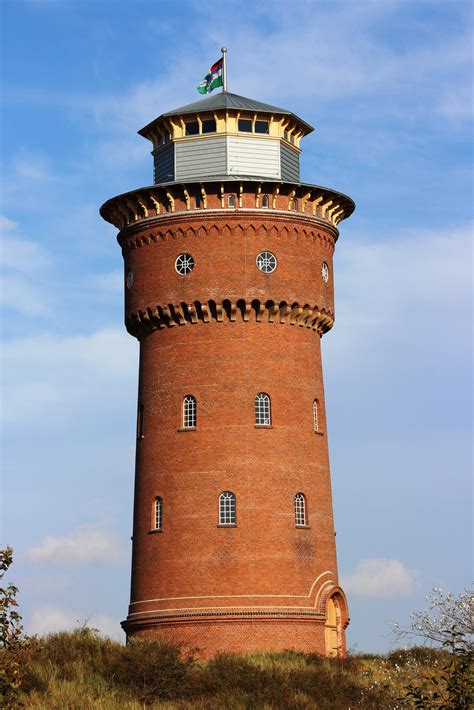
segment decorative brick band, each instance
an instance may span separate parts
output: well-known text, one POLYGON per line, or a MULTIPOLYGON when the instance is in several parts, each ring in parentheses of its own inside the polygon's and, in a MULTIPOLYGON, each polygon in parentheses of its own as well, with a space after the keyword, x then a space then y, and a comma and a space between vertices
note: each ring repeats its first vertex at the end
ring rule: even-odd
POLYGON ((177 325, 194 324, 200 321, 206 323, 213 320, 221 323, 225 319, 231 322, 240 321, 246 322, 250 321, 296 325, 314 330, 321 335, 331 329, 334 323, 334 314, 317 306, 301 305, 297 303, 289 304, 284 301, 277 303, 271 300, 264 302, 257 300, 249 302, 244 299, 240 299, 235 302, 225 299, 221 302, 210 300, 206 302, 196 301, 190 304, 185 303, 162 305, 157 305, 131 314, 126 323, 128 331, 134 335, 141 335, 149 331, 177 325))
POLYGON ((168 241, 185 240, 210 237, 214 239, 220 237, 228 238, 232 236, 257 235, 276 237, 286 240, 290 238, 307 239, 320 242, 323 247, 334 253, 335 243, 340 233, 336 228, 320 219, 306 215, 299 215, 292 217, 290 222, 288 213, 281 212, 265 213, 266 220, 270 217, 272 221, 262 221, 263 215, 252 210, 241 210, 231 213, 227 212, 224 223, 222 223, 223 212, 210 210, 208 215, 200 211, 169 214, 144 218, 128 226, 121 231, 117 238, 124 254, 128 251, 138 249, 145 246, 168 241))
POLYGON ((165 623, 176 623, 185 622, 189 620, 198 621, 208 621, 218 618, 221 620, 231 620, 248 621, 259 618, 286 620, 300 619, 317 621, 321 623, 325 621, 325 615, 319 612, 307 611, 301 611, 295 608, 295 611, 253 610, 244 610, 236 612, 223 611, 221 612, 216 611, 176 613, 172 614, 148 614, 144 613, 137 618, 124 620, 121 624, 122 628, 128 632, 131 626, 145 624, 150 622, 165 623))

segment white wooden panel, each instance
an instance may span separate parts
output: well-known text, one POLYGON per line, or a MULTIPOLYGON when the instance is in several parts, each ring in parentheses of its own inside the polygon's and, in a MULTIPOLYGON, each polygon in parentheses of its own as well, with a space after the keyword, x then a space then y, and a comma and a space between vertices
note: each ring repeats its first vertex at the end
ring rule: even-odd
POLYGON ((273 140, 254 138, 228 136, 228 174, 260 176, 264 177, 281 178, 279 140, 273 140))

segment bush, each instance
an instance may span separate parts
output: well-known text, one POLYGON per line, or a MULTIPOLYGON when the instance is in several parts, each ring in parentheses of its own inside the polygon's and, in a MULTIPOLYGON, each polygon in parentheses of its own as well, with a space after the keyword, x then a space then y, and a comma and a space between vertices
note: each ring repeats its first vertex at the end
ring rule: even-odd
POLYGON ((150 703, 156 700, 163 699, 180 698, 189 693, 188 685, 190 672, 194 665, 194 659, 191 653, 184 654, 181 646, 162 640, 148 640, 132 639, 126 647, 121 647, 119 651, 114 653, 106 669, 106 674, 113 683, 129 691, 136 698, 144 703, 150 703))

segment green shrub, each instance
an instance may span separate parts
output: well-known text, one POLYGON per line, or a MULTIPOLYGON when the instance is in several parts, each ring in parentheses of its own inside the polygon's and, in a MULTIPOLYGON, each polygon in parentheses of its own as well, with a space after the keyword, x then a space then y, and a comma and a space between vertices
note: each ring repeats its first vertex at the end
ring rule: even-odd
POLYGON ((150 703, 156 700, 185 697, 190 692, 188 687, 190 672, 194 665, 194 659, 191 653, 184 653, 181 646, 162 640, 148 640, 132 639, 127 646, 116 649, 109 662, 104 670, 109 679, 117 686, 127 690, 137 699, 144 703, 150 703))

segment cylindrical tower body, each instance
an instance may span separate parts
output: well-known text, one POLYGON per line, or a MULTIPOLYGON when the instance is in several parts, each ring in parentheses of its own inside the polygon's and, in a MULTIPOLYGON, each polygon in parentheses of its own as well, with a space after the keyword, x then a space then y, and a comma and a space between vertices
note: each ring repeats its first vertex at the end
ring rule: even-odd
MULTIPOLYGON (((345 597, 338 583, 320 344, 321 335, 331 327, 334 319, 332 258, 338 233, 335 224, 353 211, 351 200, 333 191, 288 180, 227 175, 160 183, 112 199, 102 207, 102 215, 120 228, 119 241, 124 255, 126 328, 140 340, 140 357, 131 602, 124 628, 128 635, 153 636, 158 635, 196 647, 207 655, 220 651, 282 650, 287 648, 341 655, 345 652, 344 629, 348 621, 345 597)), ((226 129, 235 107, 223 107, 226 129)), ((177 141, 177 120, 171 123, 170 142, 177 141)), ((202 125, 207 116, 196 110, 203 142, 202 125)), ((157 154, 166 141, 156 134, 157 154)), ((181 117, 182 143, 188 143, 181 117)))

